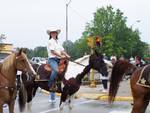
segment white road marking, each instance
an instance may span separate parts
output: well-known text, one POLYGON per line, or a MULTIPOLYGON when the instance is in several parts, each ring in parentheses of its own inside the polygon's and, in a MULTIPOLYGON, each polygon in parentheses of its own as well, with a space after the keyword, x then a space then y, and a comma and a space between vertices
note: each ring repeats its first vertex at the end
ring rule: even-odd
MULTIPOLYGON (((74 104, 72 104, 76 106, 79 105, 89 103, 97 100, 87 100, 89 101, 85 101, 74 104)), ((59 107, 52 109, 40 112, 38 113, 47 113, 59 110, 59 107)))
POLYGON ((128 110, 124 111, 123 110, 121 111, 111 111, 108 113, 131 113, 131 110, 126 111, 128 110))

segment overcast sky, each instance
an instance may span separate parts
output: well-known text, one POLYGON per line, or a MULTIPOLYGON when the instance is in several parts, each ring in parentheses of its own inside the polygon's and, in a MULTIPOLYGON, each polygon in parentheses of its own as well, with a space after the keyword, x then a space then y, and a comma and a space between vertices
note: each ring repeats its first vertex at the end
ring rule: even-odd
MULTIPOLYGON (((59 41, 61 42, 65 41, 66 34, 65 33, 65 25, 66 25, 65 21, 66 17, 66 3, 70 0, 0 0, 0 34, 2 33, 6 34, 7 38, 6 42, 12 43, 16 47, 23 47, 34 48, 38 46, 47 46, 48 36, 46 33, 46 30, 49 29, 56 27, 61 29, 61 32, 59 36, 59 41)), ((93 18, 93 13, 96 12, 96 8, 100 8, 103 6, 111 5, 116 9, 120 9, 128 19, 127 20, 127 25, 130 26, 132 25, 134 29, 137 28, 140 30, 141 34, 141 40, 150 43, 150 2, 149 0, 71 0, 71 3, 69 4, 68 11, 68 16, 69 16, 68 20, 69 24, 68 26, 69 31, 68 36, 69 40, 73 41, 73 42, 81 37, 82 33, 85 29, 86 23, 90 22, 93 18), (140 19, 140 22, 135 22, 140 19)))

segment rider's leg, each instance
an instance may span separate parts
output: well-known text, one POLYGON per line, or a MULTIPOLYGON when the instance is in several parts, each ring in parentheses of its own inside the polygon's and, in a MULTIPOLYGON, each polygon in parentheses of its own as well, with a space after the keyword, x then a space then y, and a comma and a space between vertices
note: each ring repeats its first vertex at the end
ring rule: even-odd
POLYGON ((107 84, 108 80, 104 79, 103 81, 102 79, 102 83, 105 90, 106 88, 106 91, 108 87, 107 84))
POLYGON ((49 63, 52 69, 51 75, 50 78, 49 85, 48 83, 49 88, 51 88, 54 81, 57 75, 58 71, 58 65, 57 61, 51 58, 49 60, 48 58, 48 63, 49 63))

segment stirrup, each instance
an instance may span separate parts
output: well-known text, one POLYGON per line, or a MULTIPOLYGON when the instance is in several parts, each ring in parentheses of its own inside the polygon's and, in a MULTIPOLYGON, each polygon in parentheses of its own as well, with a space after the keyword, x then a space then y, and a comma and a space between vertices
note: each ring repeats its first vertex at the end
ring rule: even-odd
POLYGON ((40 76, 39 75, 35 75, 35 80, 40 80, 40 76))
POLYGON ((51 92, 56 92, 57 90, 55 86, 56 85, 52 85, 51 89, 50 87, 49 90, 51 92))

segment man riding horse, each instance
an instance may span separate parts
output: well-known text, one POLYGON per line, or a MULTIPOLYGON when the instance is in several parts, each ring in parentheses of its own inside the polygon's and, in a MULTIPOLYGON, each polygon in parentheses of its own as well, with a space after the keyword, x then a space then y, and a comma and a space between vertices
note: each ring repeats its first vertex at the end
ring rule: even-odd
POLYGON ((57 29, 59 30, 47 30, 47 34, 49 35, 49 39, 47 47, 48 57, 48 63, 51 67, 52 71, 51 72, 50 78, 48 84, 48 86, 50 90, 53 89, 54 89, 54 85, 53 84, 57 76, 59 69, 58 71, 58 66, 60 59, 68 58, 69 60, 70 56, 64 51, 64 49, 60 43, 58 41, 58 34, 59 34, 61 30, 57 29))

